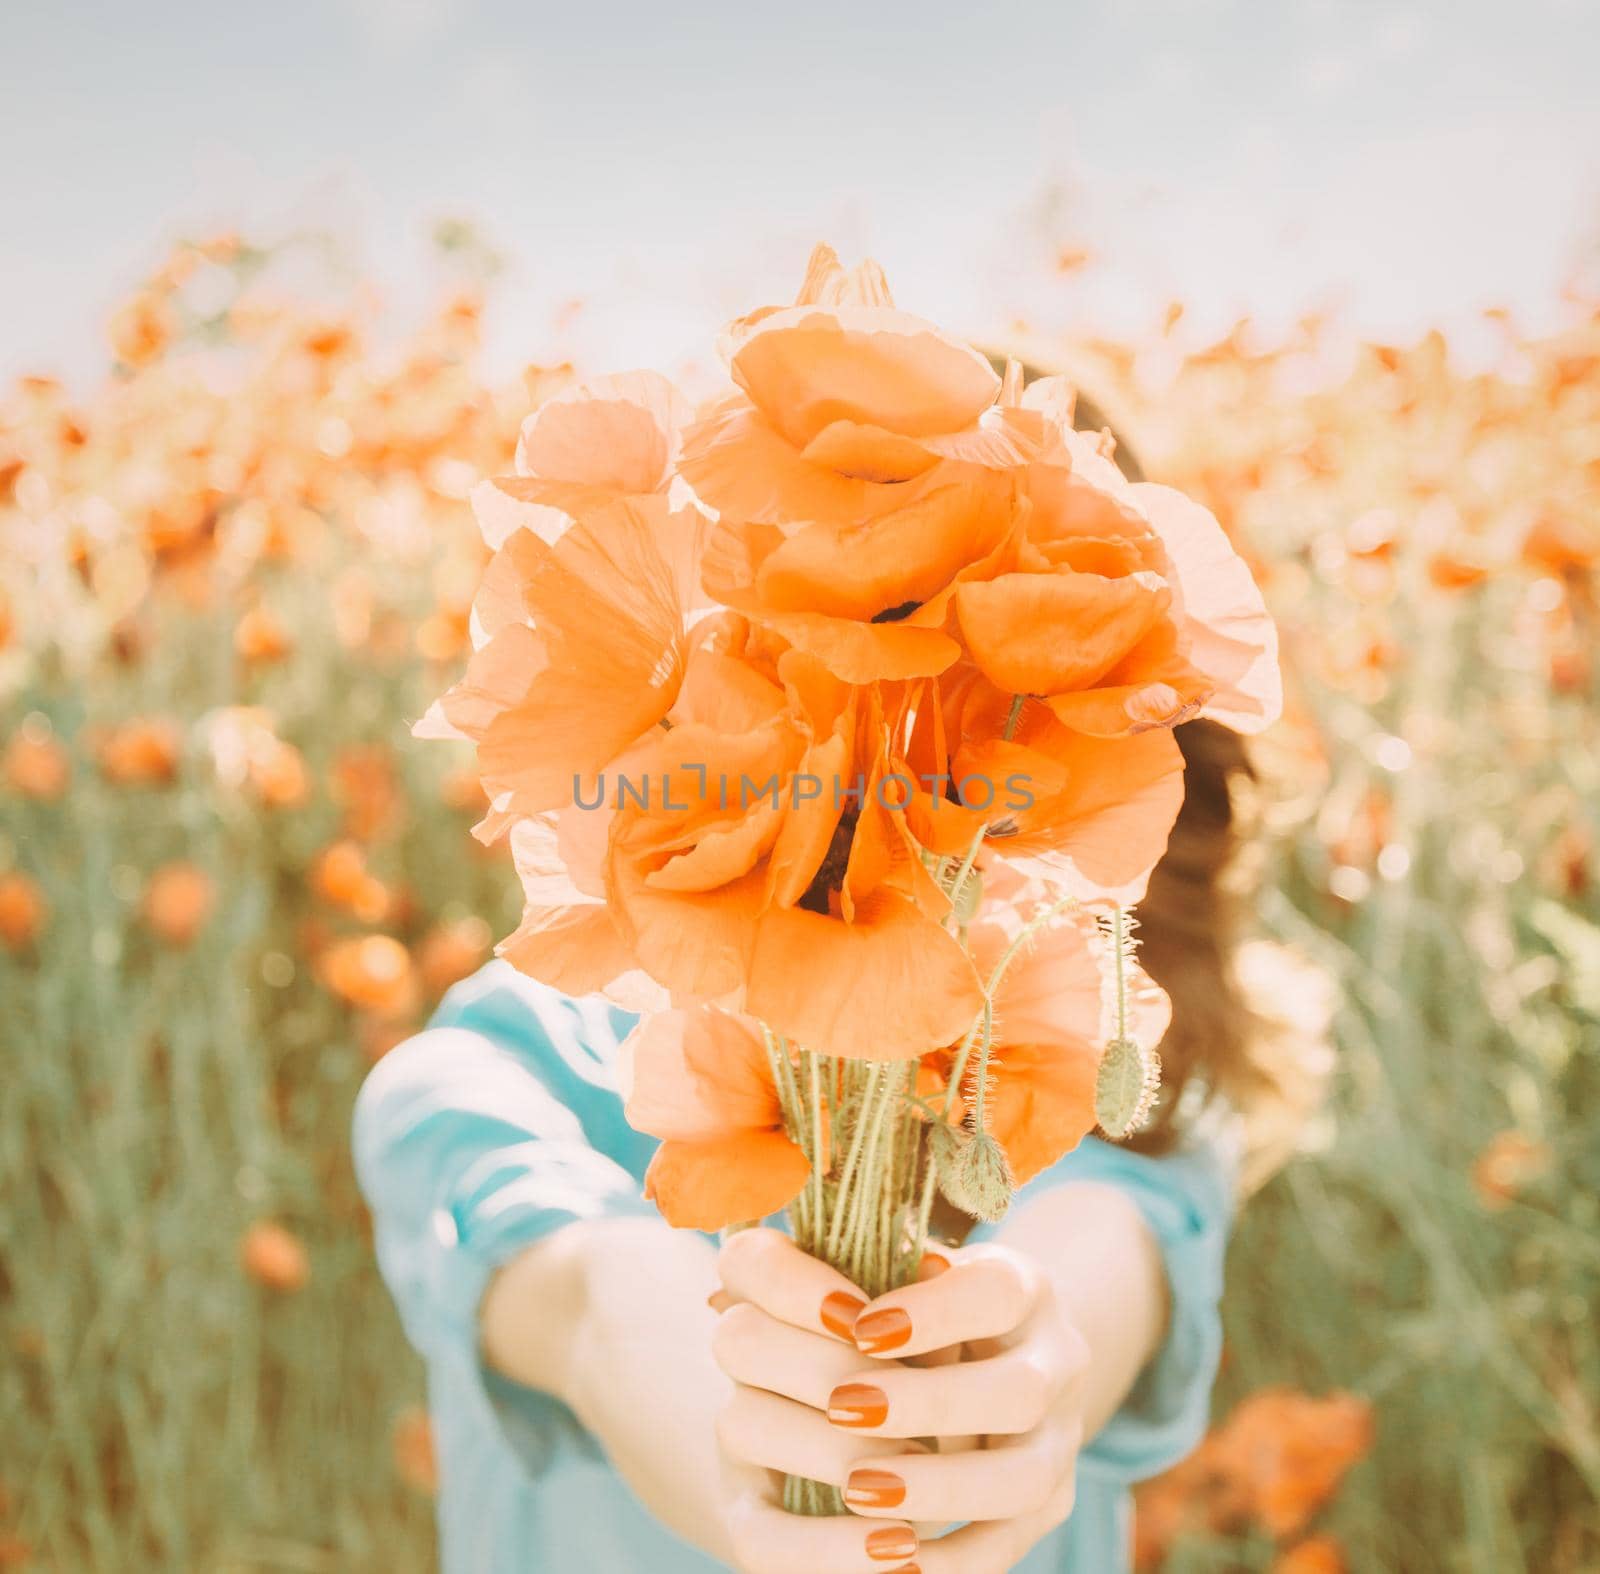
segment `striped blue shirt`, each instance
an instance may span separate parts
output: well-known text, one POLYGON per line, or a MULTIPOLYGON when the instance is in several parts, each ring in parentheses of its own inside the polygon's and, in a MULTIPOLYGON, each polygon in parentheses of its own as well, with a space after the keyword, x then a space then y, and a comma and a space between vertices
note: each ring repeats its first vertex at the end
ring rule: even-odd
MULTIPOLYGON (((490 1274, 514 1254, 575 1219, 655 1212, 642 1196, 642 1177, 656 1143, 627 1126, 616 1082, 615 1050, 635 1019, 601 1002, 568 999, 496 961, 449 993, 429 1028, 383 1058, 357 1101, 354 1138, 358 1174, 374 1215, 379 1262, 410 1338, 426 1362, 440 1471, 439 1518, 444 1574, 635 1574, 706 1574, 723 1566, 670 1533, 641 1505, 567 1406, 488 1371, 478 1353, 477 1307, 490 1274)), ((1232 1191, 1225 1164, 1213 1148, 1201 1144, 1157 1160, 1091 1138, 1027 1186, 1024 1196, 1074 1181, 1110 1182, 1125 1189, 1147 1218, 1164 1254, 1173 1305, 1168 1338, 1124 1405, 1081 1454, 1073 1517, 1017 1566, 1021 1574, 1124 1574, 1131 1552, 1129 1484, 1167 1468, 1190 1450, 1203 1431, 1221 1340, 1218 1306, 1232 1191)))

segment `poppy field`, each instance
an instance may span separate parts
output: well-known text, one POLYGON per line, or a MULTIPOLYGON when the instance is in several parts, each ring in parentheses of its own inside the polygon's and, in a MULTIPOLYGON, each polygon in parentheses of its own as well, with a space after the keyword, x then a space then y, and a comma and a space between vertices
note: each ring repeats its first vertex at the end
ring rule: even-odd
MULTIPOLYGON (((506 855, 467 834, 486 806, 465 744, 414 743, 408 730, 465 667, 472 597, 487 556, 467 498, 482 476, 508 471, 523 416, 592 368, 537 364, 508 379, 484 371, 484 284, 466 275, 423 322, 398 327, 361 291, 297 288, 280 255, 228 234, 181 245, 110 321, 104 374, 81 389, 35 375, 0 391, 0 1565, 0 1571, 419 1571, 431 1569, 434 1468, 422 1377, 377 1274, 347 1141, 361 1077, 517 926, 520 893, 506 855)), ((1191 1460, 1141 1491, 1136 1554, 1142 1570, 1580 1574, 1600 1566, 1600 1051, 1600 303, 1574 295, 1538 333, 1495 311, 1470 356, 1435 333, 1401 344, 1348 343, 1335 321, 1200 340, 1175 305, 1131 343, 1080 335, 1051 348, 1161 480, 1209 507, 1256 574, 1283 634, 1287 713, 1255 746, 1260 930, 1280 971, 1254 981, 1305 1042, 1304 1096, 1271 1137, 1290 1159, 1244 1207, 1229 1264, 1226 1357, 1211 1435, 1191 1460)))

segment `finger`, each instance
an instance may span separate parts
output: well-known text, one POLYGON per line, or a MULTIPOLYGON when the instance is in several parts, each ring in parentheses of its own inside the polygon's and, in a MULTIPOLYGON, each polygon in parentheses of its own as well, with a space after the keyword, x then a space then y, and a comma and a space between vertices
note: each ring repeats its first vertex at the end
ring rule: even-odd
POLYGON ((718 1258, 718 1271, 724 1289, 737 1299, 752 1302, 785 1323, 848 1341, 856 1318, 867 1302, 856 1286, 836 1270, 799 1249, 788 1237, 770 1228, 759 1227, 737 1232, 722 1246, 718 1258))
POLYGON ((1015 1329, 1031 1311, 1042 1281, 1036 1269, 1020 1254, 976 1246, 954 1254, 949 1271, 878 1297, 857 1315, 853 1329, 856 1344, 863 1354, 905 1356, 970 1340, 998 1337, 1015 1329))
POLYGON ((723 1451, 737 1461, 841 1487, 852 1469, 875 1452, 903 1457, 904 1444, 853 1437, 830 1426, 818 1410, 762 1390, 740 1386, 717 1416, 717 1435, 723 1451))
POLYGON ((747 1574, 815 1574, 818 1569, 834 1574, 875 1574, 898 1568, 916 1555, 919 1542, 914 1528, 904 1521, 865 1522, 856 1516, 811 1517, 788 1514, 776 1503, 768 1473, 752 1466, 729 1466, 729 1483, 735 1493, 727 1522, 739 1568, 747 1574))
POLYGON ((843 1490, 844 1500, 854 1512, 867 1516, 890 1514, 912 1520, 952 1521, 1005 1519, 1039 1512, 1047 1506, 1063 1477, 1071 1475, 1077 1451, 1073 1427, 1053 1421, 1003 1447, 956 1453, 913 1453, 865 1456, 848 1471, 843 1490))
POLYGON ((1051 1411, 1069 1374, 1043 1342, 1031 1342, 993 1358, 927 1368, 912 1368, 879 1363, 863 1372, 858 1368, 828 1394, 825 1409, 829 1423, 862 1435, 889 1437, 958 1437, 979 1434, 1019 1434, 1033 1431, 1051 1411))
POLYGON ((782 1322, 749 1302, 733 1305, 719 1320, 711 1340, 714 1358, 723 1372, 738 1383, 776 1393, 820 1411, 828 1405, 830 1395, 860 1371, 862 1358, 853 1346, 838 1339, 805 1331, 782 1322))
POLYGON ((975 1523, 942 1538, 920 1542, 916 1562, 921 1574, 1009 1574, 1040 1540, 1067 1520, 1072 1511, 1075 1493, 1075 1480, 1070 1473, 1055 1489, 1046 1504, 1036 1512, 1006 1520, 975 1523))

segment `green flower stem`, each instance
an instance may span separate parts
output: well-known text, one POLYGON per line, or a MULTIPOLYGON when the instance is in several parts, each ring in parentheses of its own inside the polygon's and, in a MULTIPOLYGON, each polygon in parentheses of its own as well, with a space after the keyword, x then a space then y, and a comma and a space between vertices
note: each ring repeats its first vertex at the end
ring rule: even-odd
POLYGON ((820 1254, 829 1262, 838 1262, 845 1224, 845 1202, 851 1192, 866 1136, 867 1103, 871 1095, 870 1085, 862 1096, 863 1101, 854 1124, 848 1154, 843 1168, 834 1202, 834 1215, 827 1233, 825 1248, 820 1254))
POLYGON ((974 1108, 973 1112, 975 1133, 982 1133, 985 1129, 985 1105, 989 1076, 989 1066, 993 1048, 993 1033, 994 1019, 992 994, 986 993, 982 1010, 982 1036, 974 1078, 975 1082, 974 1108))
MULTIPOLYGON (((801 1050, 795 1058, 781 1036, 767 1034, 768 1051, 785 1125, 812 1163, 811 1179, 790 1206, 796 1242, 850 1276, 869 1295, 882 1293, 913 1275, 920 1251, 903 1254, 900 1227, 906 1200, 913 1196, 922 1161, 921 1124, 905 1103, 914 1079, 915 1062, 882 1063, 842 1061, 801 1050), (849 1102, 856 1111, 841 1169, 834 1175, 831 1166, 839 1152, 824 1153, 828 1123, 849 1102)), ((784 1506, 788 1512, 811 1516, 838 1515, 847 1511, 837 1488, 792 1476, 784 1484, 784 1506)))
POLYGON ((820 1058, 813 1052, 805 1051, 804 1058, 809 1064, 810 1100, 811 1118, 809 1150, 812 1164, 811 1229, 809 1233, 813 1238, 819 1234, 825 1211, 823 1140, 820 1058))

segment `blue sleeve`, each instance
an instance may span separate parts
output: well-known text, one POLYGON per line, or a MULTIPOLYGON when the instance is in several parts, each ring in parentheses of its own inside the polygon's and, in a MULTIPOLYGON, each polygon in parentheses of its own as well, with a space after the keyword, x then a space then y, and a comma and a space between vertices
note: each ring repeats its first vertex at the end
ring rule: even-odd
POLYGON ((357 1100, 353 1126, 356 1172, 373 1213, 378 1260, 413 1344, 427 1357, 475 1347, 478 1303, 491 1273, 517 1252, 573 1220, 620 1214, 654 1215, 640 1184, 654 1142, 627 1127, 614 1077, 614 1047, 633 1019, 598 1002, 569 1000, 496 962, 451 991, 426 1030, 389 1053, 370 1074, 357 1100))
POLYGON ((1203 1141, 1156 1158, 1091 1137, 1028 1185, 1022 1199, 1070 1183, 1095 1182, 1118 1186, 1137 1204, 1162 1251, 1170 1297, 1170 1323, 1164 1344, 1141 1375, 1120 1410, 1084 1448, 1079 1468, 1096 1478, 1125 1485, 1160 1473, 1190 1453, 1204 1433, 1222 1345, 1220 1310, 1225 1251, 1232 1217, 1234 1189, 1228 1164, 1218 1148, 1203 1141))

